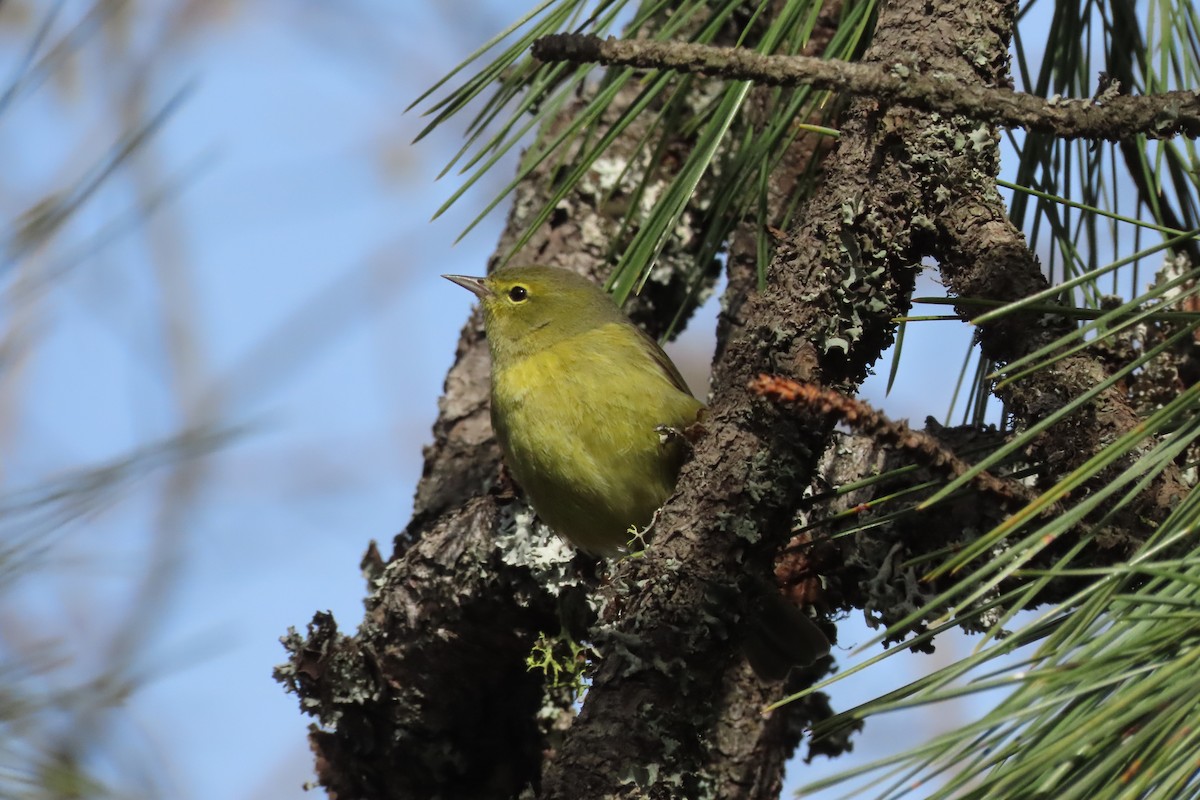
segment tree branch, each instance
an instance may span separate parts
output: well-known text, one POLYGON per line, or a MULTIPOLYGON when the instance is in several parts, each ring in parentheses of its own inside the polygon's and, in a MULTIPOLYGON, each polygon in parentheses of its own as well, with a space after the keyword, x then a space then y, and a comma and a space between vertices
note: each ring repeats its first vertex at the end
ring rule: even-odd
MULTIPOLYGON (((766 292, 750 296, 716 367, 709 430, 681 476, 679 492, 659 513, 656 542, 641 559, 621 563, 615 577, 621 614, 605 630, 605 655, 584 708, 546 777, 546 797, 630 796, 641 775, 613 776, 617 734, 635 718, 638 750, 660 769, 650 797, 667 784, 698 795, 710 780, 703 732, 709 723, 704 698, 719 696, 719 680, 746 609, 735 575, 755 572, 777 545, 828 437, 831 425, 817 414, 798 410, 799 420, 779 418, 747 398, 744 388, 756 372, 765 371, 852 392, 892 337, 891 319, 906 308, 918 267, 925 257, 962 266, 966 252, 935 219, 990 203, 998 154, 995 131, 964 115, 950 117, 906 106, 886 106, 871 99, 859 99, 845 116, 838 150, 829 161, 827 178, 779 249, 769 269, 766 292)), ((1005 80, 1015 4, 1008 1, 896 0, 883 6, 868 58, 887 63, 915 57, 927 72, 956 76, 957 82, 995 85, 1005 80)), ((949 514, 939 508, 949 523, 897 542, 876 536, 848 538, 843 544, 846 569, 823 575, 834 602, 895 619, 934 600, 939 587, 920 580, 917 556, 970 541, 977 531, 976 516, 949 514)), ((1028 248, 1017 235, 985 264, 997 297, 1022 296, 1035 280, 1028 248), (1019 270, 996 269, 1008 259, 1023 259, 1019 270)), ((1111 440, 1112 426, 1126 423, 1113 417, 1096 430, 1096 441, 1111 440)), ((1021 349, 1034 337, 1006 328, 1021 349)), ((1087 381, 1093 376, 1076 363, 1071 381, 1087 381)), ((1004 338, 995 328, 984 333, 997 348, 1004 338)), ((983 260, 977 239, 971 253, 983 260)))
POLYGON ((804 56, 764 55, 750 50, 680 42, 607 39, 581 34, 553 34, 534 41, 532 54, 540 60, 603 64, 704 74, 734 80, 748 80, 768 85, 807 85, 846 94, 869 96, 883 104, 901 103, 926 111, 965 115, 979 121, 1052 133, 1057 137, 1118 140, 1141 134, 1153 139, 1168 138, 1181 134, 1193 139, 1200 135, 1200 92, 1176 91, 1137 97, 1116 94, 1090 99, 1039 98, 1033 95, 966 82, 939 71, 922 71, 910 58, 876 63, 836 61, 804 56))

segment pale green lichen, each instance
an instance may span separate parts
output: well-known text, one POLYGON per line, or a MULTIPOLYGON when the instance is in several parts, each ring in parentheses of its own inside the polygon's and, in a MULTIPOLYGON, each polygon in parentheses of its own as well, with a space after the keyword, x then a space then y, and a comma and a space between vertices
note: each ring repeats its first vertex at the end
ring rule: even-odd
POLYGON ((510 519, 501 518, 500 529, 494 544, 501 554, 501 560, 507 565, 526 568, 530 571, 537 583, 553 596, 559 596, 565 589, 579 586, 582 582, 572 563, 575 555, 574 549, 543 524, 537 522, 534 513, 523 505, 514 504, 510 519))
POLYGON ((977 152, 985 151, 995 146, 996 142, 996 135, 991 126, 985 125, 980 125, 972 131, 969 136, 971 143, 972 149, 977 152))
POLYGON ((572 702, 581 701, 587 687, 586 672, 587 664, 599 655, 590 644, 576 641, 564 630, 553 636, 541 632, 526 659, 526 666, 531 671, 541 671, 549 688, 569 690, 572 702))
POLYGON ((914 215, 911 221, 914 228, 931 232, 936 230, 936 224, 934 220, 926 214, 920 213, 914 215))
POLYGON ((826 353, 832 352, 834 350, 841 350, 843 355, 848 355, 850 346, 848 341, 844 337, 838 336, 828 336, 823 343, 823 348, 826 353))

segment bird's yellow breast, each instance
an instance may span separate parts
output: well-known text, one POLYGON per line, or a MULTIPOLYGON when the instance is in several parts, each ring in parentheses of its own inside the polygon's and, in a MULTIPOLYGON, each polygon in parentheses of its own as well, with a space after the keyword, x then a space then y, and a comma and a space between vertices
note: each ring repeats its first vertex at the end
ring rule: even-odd
POLYGON ((702 404, 676 386, 633 327, 614 322, 564 340, 511 364, 493 368, 492 421, 509 467, 543 521, 577 546, 596 554, 612 555, 628 541, 630 525, 646 526, 654 512, 671 494, 684 453, 680 442, 662 442, 657 426, 684 429, 695 421, 702 404))

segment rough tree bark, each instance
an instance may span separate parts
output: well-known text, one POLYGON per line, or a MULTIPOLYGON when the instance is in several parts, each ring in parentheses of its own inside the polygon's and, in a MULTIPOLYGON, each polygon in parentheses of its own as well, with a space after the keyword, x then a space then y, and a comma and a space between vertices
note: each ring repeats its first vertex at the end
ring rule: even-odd
MULTIPOLYGON (((370 584, 366 616, 356 636, 342 636, 331 618, 319 614, 304 637, 293 633, 284 641, 292 657, 277 673, 321 724, 311 734, 320 781, 337 798, 494 797, 773 797, 802 725, 830 713, 822 697, 762 716, 757 709, 785 689, 752 676, 738 648, 753 617, 757 583, 770 576, 832 433, 832 421, 812 409, 781 408, 747 389, 764 372, 853 393, 893 336, 893 319, 906 311, 922 260, 934 258, 953 292, 1000 299, 1019 298, 1045 285, 1038 266, 995 195, 996 131, 973 118, 861 98, 843 114, 839 145, 827 162, 825 177, 770 264, 766 291, 756 293, 735 239, 706 428, 672 498, 655 519, 653 544, 642 558, 622 560, 598 589, 594 565, 572 557, 530 521, 498 481, 498 455, 487 421, 487 358, 477 317, 463 330, 412 518, 386 565, 375 555, 366 561, 370 584), (592 635, 601 656, 581 712, 573 718, 566 694, 549 687, 523 664, 538 631, 553 631, 589 592, 603 598, 601 618, 592 635)), ((881 6, 874 38, 863 62, 946 76, 979 88, 1008 86, 1008 47, 1017 5, 1010 0, 893 0, 881 6)), ((896 535, 847 542, 806 599, 827 611, 857 607, 889 620, 925 603, 937 588, 894 573, 896 535)), ((599 192, 584 186, 516 257, 518 261, 554 264, 596 275, 614 229, 595 206, 599 192)), ((1081 356, 1006 398, 1023 424, 1033 423, 1105 374, 1100 363, 1081 356)), ((1057 322, 1019 317, 982 330, 984 352, 1001 361, 1031 352, 1054 336, 1057 322)), ((1100 444, 1135 425, 1138 417, 1114 391, 1070 426, 1100 444)), ((521 185, 498 253, 506 251, 553 181, 548 166, 521 185)), ((1156 520, 1182 490, 1170 470, 1144 496, 1135 513, 1156 520)), ((903 544, 912 551, 944 548, 966 535, 960 523, 903 544)), ((1060 474, 1087 453, 1055 459, 1063 444, 1048 435, 1037 457, 1060 474)), ((652 324, 656 307, 672 308, 653 293, 639 305, 639 318, 652 324)), ((687 233, 668 259, 687 255, 687 233)))

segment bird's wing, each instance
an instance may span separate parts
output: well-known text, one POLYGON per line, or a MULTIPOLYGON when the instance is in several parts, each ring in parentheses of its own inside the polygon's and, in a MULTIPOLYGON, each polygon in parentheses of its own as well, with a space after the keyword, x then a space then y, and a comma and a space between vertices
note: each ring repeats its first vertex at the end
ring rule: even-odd
POLYGON ((677 389, 691 396, 691 390, 675 365, 657 342, 638 326, 634 325, 634 328, 642 338, 654 360, 677 389))

